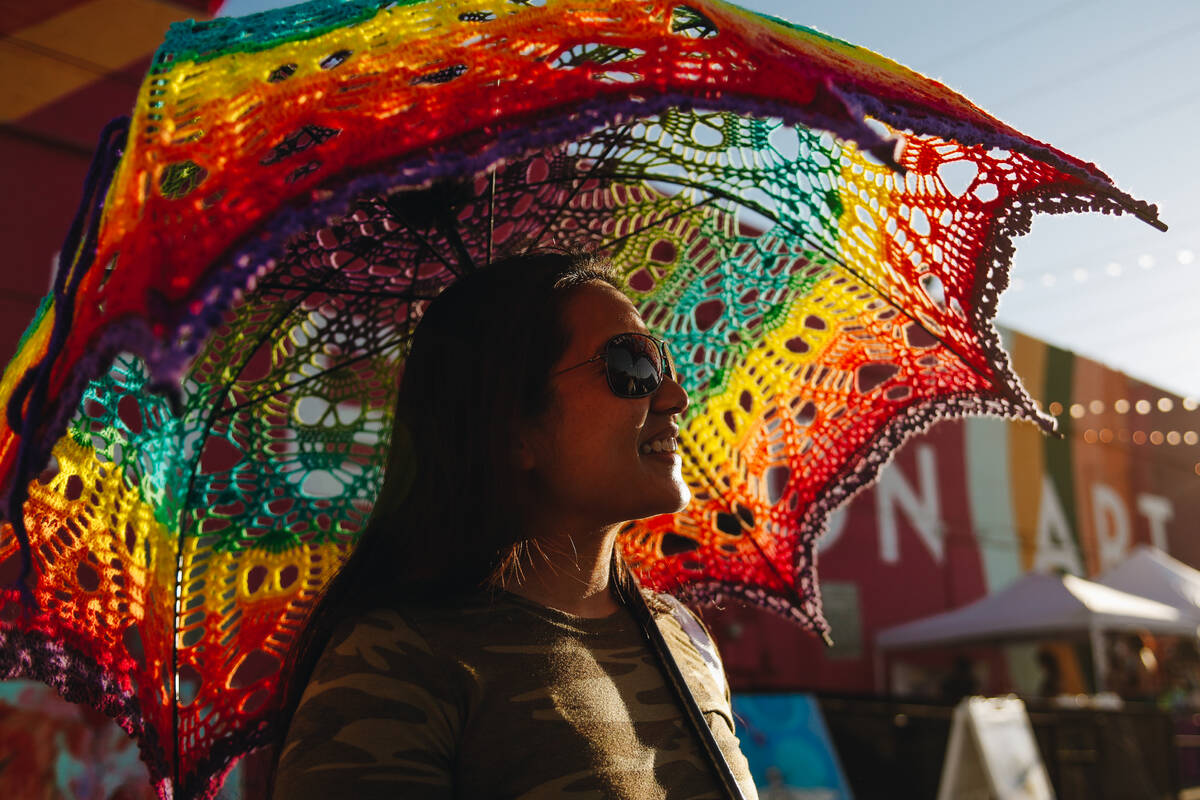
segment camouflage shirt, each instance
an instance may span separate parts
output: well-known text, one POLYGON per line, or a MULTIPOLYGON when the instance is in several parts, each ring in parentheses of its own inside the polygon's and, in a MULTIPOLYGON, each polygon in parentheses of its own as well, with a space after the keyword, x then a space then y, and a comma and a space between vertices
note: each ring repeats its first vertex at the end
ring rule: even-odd
MULTIPOLYGON (((633 618, 624 609, 606 619, 579 618, 503 593, 494 599, 481 597, 451 606, 404 606, 402 610, 380 609, 343 624, 331 638, 299 703, 281 756, 274 797, 289 800, 312 798, 611 798, 615 800, 676 800, 723 797, 700 747, 633 618)), ((684 629, 694 619, 656 612, 658 624, 748 799, 757 796, 735 734, 728 693, 719 664, 684 629)))

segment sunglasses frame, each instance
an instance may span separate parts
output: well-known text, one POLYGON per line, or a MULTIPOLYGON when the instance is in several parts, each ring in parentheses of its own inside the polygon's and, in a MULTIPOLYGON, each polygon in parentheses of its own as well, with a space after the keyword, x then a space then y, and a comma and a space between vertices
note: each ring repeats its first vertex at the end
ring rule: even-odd
POLYGON ((610 390, 616 396, 623 399, 638 399, 652 395, 660 389, 665 379, 675 380, 677 374, 668 344, 665 340, 646 333, 636 332, 627 332, 614 335, 605 342, 602 352, 582 362, 555 372, 551 377, 557 376, 597 361, 605 361, 605 376, 610 390), (635 337, 649 340, 655 344, 659 354, 660 366, 657 384, 651 389, 643 393, 631 394, 618 390, 613 384, 612 372, 608 365, 608 358, 614 343, 626 337, 635 337))

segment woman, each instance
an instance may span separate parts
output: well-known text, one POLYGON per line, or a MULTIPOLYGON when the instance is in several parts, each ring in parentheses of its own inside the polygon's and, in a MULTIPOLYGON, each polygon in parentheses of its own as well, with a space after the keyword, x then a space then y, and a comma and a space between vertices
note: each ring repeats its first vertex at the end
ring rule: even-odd
MULTIPOLYGON (((489 797, 706 798, 724 796, 716 771, 633 616, 616 595, 635 596, 629 574, 614 549, 617 529, 628 520, 680 510, 690 499, 677 452, 677 423, 689 400, 669 365, 665 345, 651 336, 607 263, 593 257, 538 251, 473 272, 446 290, 425 312, 406 360, 387 474, 375 512, 353 556, 315 610, 293 670, 292 718, 277 770, 274 797, 484 798, 489 797)), ((655 622, 745 796, 755 796, 745 761, 738 750, 723 674, 706 663, 707 636, 670 599, 652 598, 655 622)))

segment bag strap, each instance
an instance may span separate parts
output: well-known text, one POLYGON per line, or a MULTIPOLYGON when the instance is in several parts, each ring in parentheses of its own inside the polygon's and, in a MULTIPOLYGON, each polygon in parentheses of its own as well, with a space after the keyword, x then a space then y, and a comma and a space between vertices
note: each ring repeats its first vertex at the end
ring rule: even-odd
POLYGON ((724 687, 726 678, 722 662, 715 644, 705 627, 700 623, 686 605, 670 594, 657 595, 670 609, 672 617, 681 628, 700 655, 715 685, 724 687))
MULTIPOLYGON (((650 649, 656 656, 667 682, 671 687, 705 752, 719 784, 724 790, 729 800, 746 800, 703 714, 684 678, 633 576, 626 571, 628 582, 613 577, 612 585, 619 601, 628 609, 638 623, 650 649)), ((672 598, 680 609, 672 608, 672 613, 683 626, 680 610, 690 623, 683 629, 696 645, 710 670, 716 669, 720 683, 724 683, 724 676, 710 639, 682 604, 672 598), (697 640, 697 636, 688 628, 696 628, 703 640, 703 647, 697 640)))

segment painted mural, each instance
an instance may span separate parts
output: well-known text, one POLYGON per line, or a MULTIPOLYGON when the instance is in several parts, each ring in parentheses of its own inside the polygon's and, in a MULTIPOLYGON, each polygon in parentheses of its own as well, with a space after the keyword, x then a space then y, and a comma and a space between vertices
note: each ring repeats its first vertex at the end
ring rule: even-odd
POLYGON ((746 756, 761 800, 853 800, 853 796, 816 698, 810 694, 739 694, 732 697, 732 706, 737 723, 742 752, 746 756))
MULTIPOLYGON (((943 422, 904 446, 873 488, 856 496, 836 515, 819 547, 819 566, 825 606, 836 644, 830 648, 763 613, 735 608, 709 615, 735 688, 861 692, 875 691, 872 640, 878 630, 961 606, 1003 587, 1028 570, 1061 571, 1094 578, 1116 564, 1137 544, 1153 544, 1185 563, 1200 567, 1200 412, 1195 401, 1168 394, 1089 360, 1022 335, 1006 333, 1005 343, 1028 390, 1059 422, 1060 438, 1045 437, 1032 426, 985 418, 943 422)), ((980 691, 1033 690, 1036 686, 1038 645, 968 653, 980 691)), ((918 694, 937 695, 938 684, 918 685, 950 667, 951 654, 929 654, 935 665, 923 670, 919 654, 893 678, 918 694)), ((1062 666, 1063 691, 1085 691, 1087 671, 1071 643, 1051 642, 1044 645, 1062 666)))

